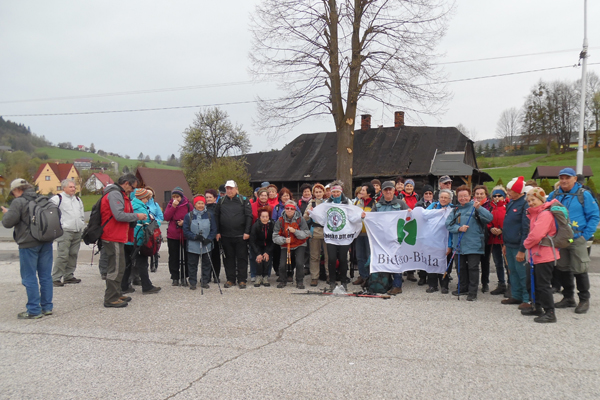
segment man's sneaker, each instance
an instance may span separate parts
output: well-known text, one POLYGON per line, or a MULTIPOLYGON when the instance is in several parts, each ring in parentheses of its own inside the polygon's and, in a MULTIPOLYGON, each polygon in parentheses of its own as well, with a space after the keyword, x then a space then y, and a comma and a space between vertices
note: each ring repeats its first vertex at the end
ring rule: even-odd
POLYGON ((239 286, 239 289, 246 289, 247 285, 246 282, 240 282, 238 286, 239 286))
POLYGON ((230 282, 232 281, 228 281, 224 284, 224 288, 230 288, 236 285, 234 284, 236 283, 230 282))
POLYGON ((64 286, 64 283, 63 283, 59 280, 55 281, 53 281, 53 286, 56 287, 60 287, 64 286))
POLYGON ((250 281, 253 282, 255 282, 257 278, 255 277, 251 277, 250 281))
POLYGON ((570 308, 575 307, 578 305, 573 297, 565 297, 560 301, 556 303, 555 304, 555 308, 570 308))
POLYGON ((315 287, 318 286, 318 279, 312 279, 310 285, 311 287, 315 287))
POLYGON ((81 279, 80 279, 73 277, 69 278, 71 279, 66 279, 64 280, 64 284, 77 284, 81 282, 81 279))
POLYGON ((123 296, 119 297, 119 300, 126 302, 130 302, 132 299, 131 297, 127 296, 123 296))
POLYGON ((277 288, 282 288, 286 287, 286 282, 279 282, 277 286, 277 288))
MULTIPOLYGON (((351 283, 354 285, 361 285, 366 282, 365 281, 362 277, 358 277, 354 282, 351 283)), ((311 286, 313 286, 312 283, 311 281, 311 286)), ((315 284, 314 286, 316 286, 315 284)), ((318 281, 317 282, 318 284, 318 281)))
POLYGON ((477 295, 475 294, 469 293, 467 296, 467 301, 476 301, 477 299, 477 295))
POLYGON ((41 314, 44 316, 49 316, 53 314, 53 310, 42 310, 41 314))
POLYGON ((492 295, 500 295, 505 293, 506 291, 506 284, 499 283, 497 287, 489 293, 492 295))
POLYGON ((589 309, 589 300, 584 300, 586 301, 580 301, 576 308, 574 312, 578 314, 582 314, 587 313, 587 312, 589 309))
POLYGON ((37 319, 42 318, 42 313, 36 315, 30 314, 29 313, 25 311, 18 314, 18 319, 37 319))
POLYGON ((302 282, 298 282, 296 286, 297 289, 305 289, 305 287, 303 283, 302 282))
POLYGON ((106 280, 107 278, 107 274, 101 274, 101 278, 102 280, 106 280))
POLYGON ((393 287, 386 293, 389 295, 394 295, 401 294, 402 292, 402 288, 400 287, 393 287))
POLYGON ((510 305, 514 305, 521 304, 521 301, 518 300, 511 297, 506 299, 505 299, 501 301, 501 304, 510 305))
POLYGON ((553 323, 557 322, 557 320, 555 314, 554 309, 547 309, 543 315, 535 318, 534 321, 538 323, 553 323))
POLYGON ((152 287, 152 288, 146 291, 142 291, 142 294, 153 294, 157 293, 162 289, 159 287, 152 287))
POLYGON ((438 291, 438 288, 436 287, 430 287, 426 289, 426 293, 433 293, 438 291))
POLYGON ((127 307, 129 302, 123 301, 119 299, 119 300, 112 302, 104 302, 104 306, 108 308, 118 308, 127 307))
POLYGON ((121 290, 121 293, 131 293, 135 292, 135 288, 133 286, 129 285, 129 287, 127 289, 123 290, 121 290))

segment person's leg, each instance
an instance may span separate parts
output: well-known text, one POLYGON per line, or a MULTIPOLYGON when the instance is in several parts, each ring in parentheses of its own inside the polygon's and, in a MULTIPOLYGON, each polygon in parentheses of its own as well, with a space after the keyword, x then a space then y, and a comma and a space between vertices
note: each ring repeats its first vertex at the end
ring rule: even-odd
POLYGON ((459 257, 459 282, 458 284, 460 289, 460 293, 461 293, 466 295, 469 289, 469 278, 468 261, 468 257, 464 254, 460 254, 460 257, 457 253, 456 257, 459 257))
POLYGON ((278 271, 280 272, 280 276, 278 280, 279 284, 278 282, 277 288, 282 288, 286 286, 287 284, 287 275, 286 270, 287 272, 287 257, 288 256, 284 257, 283 256, 279 258, 279 264, 278 271))
POLYGON ((338 246, 331 244, 326 244, 327 252, 329 257, 328 260, 329 282, 331 284, 336 284, 336 263, 338 255, 338 246))
POLYGON ((480 259, 481 269, 481 277, 482 293, 489 291, 489 284, 490 262, 491 257, 492 245, 487 243, 484 248, 485 253, 483 255, 480 259))
POLYGON ((447 261, 446 265, 447 269, 446 272, 445 277, 441 273, 439 278, 440 280, 440 284, 443 293, 448 293, 449 285, 449 279, 453 268, 453 264, 457 262, 456 259, 457 261, 456 255, 453 259, 452 257, 452 253, 451 253, 447 255, 447 261))
MULTIPOLYGON (((516 256, 518 252, 518 249, 510 249, 511 258, 514 259, 514 270, 516 279, 511 279, 511 283, 512 297, 522 303, 529 303, 529 296, 526 283, 527 279, 527 269, 524 262, 520 262, 516 261, 516 256)), ((507 248, 507 259, 509 254, 509 248, 507 248)), ((513 270, 511 270, 512 275, 513 270)))
POLYGON ((542 263, 534 265, 534 272, 535 280, 534 285, 535 287, 536 309, 539 304, 544 309, 554 309, 554 302, 552 293, 551 284, 553 273, 553 262, 546 263, 542 263))
POLYGON ((188 255, 188 263, 189 279, 189 283, 192 287, 197 285, 198 277, 198 266, 200 258, 199 254, 189 252, 188 255))
POLYGON ((212 264, 211 268, 215 269, 212 273, 213 277, 213 282, 218 282, 220 278, 221 266, 221 257, 220 253, 219 242, 215 240, 213 240, 213 249, 211 252, 211 260, 212 264))
POLYGON ((69 279, 74 278, 74 274, 77 266, 78 255, 80 248, 81 244, 82 232, 73 232, 70 239, 69 254, 68 261, 64 276, 65 280, 69 279))
POLYGON ((306 250, 305 246, 301 246, 295 250, 296 256, 296 281, 298 285, 302 285, 303 287, 304 271, 304 258, 306 251, 306 250))
POLYGON ((322 243, 322 239, 315 239, 313 238, 310 242, 309 246, 310 250, 310 272, 312 280, 318 280, 320 273, 320 256, 322 243))
POLYGON ((142 292, 146 292, 154 287, 150 279, 148 270, 149 266, 149 256, 144 256, 138 253, 135 259, 135 264, 140 276, 141 284, 142 288, 142 292))
POLYGON ((104 300, 105 304, 110 303, 117 302, 121 296, 121 282, 123 277, 125 266, 125 255, 124 244, 115 242, 103 241, 103 245, 106 249, 108 260, 106 286, 104 300))
POLYGON ((578 295, 580 302, 589 301, 590 297, 590 291, 589 293, 590 285, 589 276, 587 272, 586 273, 574 274, 576 285, 578 291, 578 295))
MULTIPOLYGON (((521 283, 521 277, 517 269, 518 264, 516 260, 516 255, 519 249, 514 249, 506 246, 506 261, 507 261, 510 273, 511 293, 511 297, 522 302, 522 292, 521 292, 524 288, 525 282, 521 283)), ((525 277, 523 273, 523 280, 525 277)))
POLYGON ((53 255, 52 242, 42 244, 39 254, 37 272, 39 279, 41 297, 40 298, 41 309, 44 311, 53 311, 53 289, 52 274, 53 255))
POLYGON ((24 249, 19 249, 20 269, 21 279, 22 283, 26 290, 27 296, 27 303, 26 305, 27 313, 31 315, 39 315, 42 310, 40 304, 40 290, 37 275, 38 261, 39 255, 42 245, 24 249))
POLYGON ((171 276, 171 280, 180 280, 180 241, 176 239, 172 239, 168 238, 167 240, 169 257, 168 259, 169 269, 171 276))
POLYGON ((248 241, 241 238, 237 238, 236 245, 236 253, 237 271, 238 283, 246 283, 248 274, 248 241))
POLYGON ((236 270, 235 249, 235 245, 232 238, 225 237, 221 237, 221 244, 223 248, 224 254, 224 263, 227 281, 233 284, 237 283, 236 282, 236 270))
POLYGON ((369 241, 367 236, 358 236, 356 239, 355 244, 357 263, 357 265, 360 277, 364 280, 368 279, 369 273, 369 269, 366 264, 369 257, 370 253, 369 241))
POLYGON ((250 275, 251 279, 256 278, 257 274, 257 270, 256 255, 253 250, 251 246, 247 246, 249 247, 249 257, 250 271, 250 275))
POLYGON ((482 254, 470 254, 466 257, 467 259, 467 264, 469 279, 468 292, 472 295, 477 296, 477 291, 479 284, 479 277, 480 275, 479 266, 482 254))
POLYGON ((134 261, 132 258, 134 250, 134 245, 124 245, 125 268, 123 272, 123 276, 121 282, 121 291, 127 291, 130 285, 129 280, 131 273, 132 268, 134 261))
POLYGON ((99 266, 99 270, 101 277, 105 277, 107 273, 108 259, 104 248, 100 251, 99 266))
MULTIPOLYGON (((210 255, 209 253, 205 253, 203 254, 202 254, 200 263, 201 267, 201 272, 202 280, 203 284, 208 285, 212 273, 212 269, 210 263, 210 255)), ((187 257, 191 256, 190 252, 187 257)))
POLYGON ((53 281, 61 281, 61 277, 67 279, 66 274, 67 267, 69 259, 70 246, 71 240, 71 232, 64 231, 62 236, 55 240, 56 246, 56 257, 52 271, 51 275, 53 281))
POLYGON ((339 270, 341 284, 346 284, 349 280, 347 272, 348 272, 348 252, 350 245, 345 245, 341 246, 338 246, 339 270))
POLYGON ((279 270, 281 254, 281 246, 277 245, 274 245, 273 256, 273 268, 277 276, 279 276, 279 270))

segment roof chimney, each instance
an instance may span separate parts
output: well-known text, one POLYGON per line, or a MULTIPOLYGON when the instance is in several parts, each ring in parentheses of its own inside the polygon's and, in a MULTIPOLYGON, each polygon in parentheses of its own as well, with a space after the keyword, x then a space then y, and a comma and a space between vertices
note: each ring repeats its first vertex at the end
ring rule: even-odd
POLYGON ((361 115, 361 130, 364 131, 371 129, 371 115, 369 114, 363 114, 365 115, 361 115))
POLYGON ((395 128, 399 128, 404 126, 404 112, 402 111, 396 111, 395 113, 394 124, 395 128))

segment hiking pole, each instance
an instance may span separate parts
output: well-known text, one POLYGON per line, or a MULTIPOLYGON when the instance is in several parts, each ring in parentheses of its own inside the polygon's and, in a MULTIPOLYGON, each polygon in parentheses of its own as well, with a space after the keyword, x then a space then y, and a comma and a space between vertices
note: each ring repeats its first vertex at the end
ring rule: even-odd
POLYGON ((201 295, 203 295, 203 279, 202 262, 202 256, 203 256, 202 252, 203 246, 202 241, 200 241, 200 255, 199 260, 200 268, 201 291, 201 295))
MULTIPOLYGON (((214 267, 214 264, 212 263, 212 259, 209 254, 208 258, 212 269, 212 271, 214 276, 216 276, 216 271, 214 267)), ((217 276, 215 280, 217 284, 221 295, 223 294, 220 285, 220 280, 217 276)))
MULTIPOLYGON (((459 250, 460 249, 460 245, 462 238, 466 232, 467 231, 463 232, 462 232, 459 238, 455 251, 454 251, 445 273, 444 274, 442 279, 443 279, 447 276, 448 272, 449 269, 454 258, 454 257, 459 250)), ((475 209, 475 207, 474 206, 468 218, 466 225, 468 226, 469 223, 475 209)), ((458 267, 457 269, 457 275, 458 273, 458 267)), ((459 253, 459 257, 460 259, 460 255, 459 253)), ((461 265, 457 266, 460 267, 460 266, 461 265)))
POLYGON ((184 244, 183 233, 180 237, 180 286, 182 287, 186 286, 185 267, 184 252, 185 252, 184 248, 184 244))
POLYGON ((91 256, 90 267, 94 266, 93 265, 94 249, 96 244, 94 242, 92 249, 91 256))
POLYGON ((534 273, 534 266, 531 251, 529 251, 530 255, 529 260, 531 269, 530 271, 531 295, 532 305, 535 310, 536 304, 535 294, 534 273))

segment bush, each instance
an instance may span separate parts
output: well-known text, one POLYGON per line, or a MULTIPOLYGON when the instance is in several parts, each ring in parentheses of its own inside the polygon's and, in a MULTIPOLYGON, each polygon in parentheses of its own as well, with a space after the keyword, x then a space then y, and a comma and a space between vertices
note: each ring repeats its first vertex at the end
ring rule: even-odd
MULTIPOLYGON (((218 158, 218 159, 209 166, 205 168, 200 168, 201 172, 197 175, 196 180, 197 184, 192 189, 195 194, 204 193, 206 189, 218 189, 219 186, 224 184, 228 180, 234 180, 238 185, 238 189, 239 193, 245 196, 249 196, 253 193, 249 181, 250 178, 246 168, 246 163, 244 158, 237 159, 229 157, 218 158)), ((188 178, 188 182, 193 181, 188 178)))
POLYGON ((549 182, 547 178, 545 178, 541 181, 540 186, 540 187, 544 190, 546 194, 548 194, 553 191, 553 187, 552 186, 549 182))
POLYGON ((597 196, 597 190, 595 186, 595 184, 591 177, 587 179, 587 184, 594 194, 595 195, 597 196))

